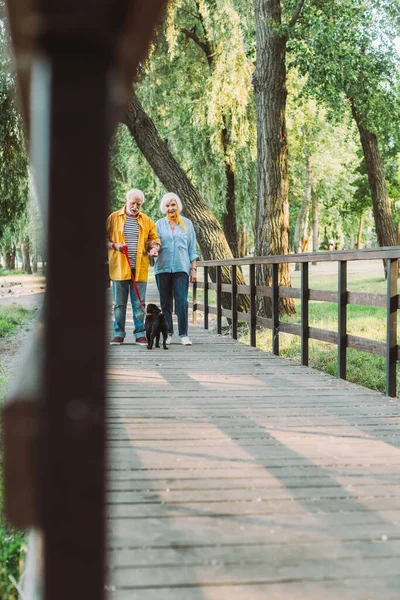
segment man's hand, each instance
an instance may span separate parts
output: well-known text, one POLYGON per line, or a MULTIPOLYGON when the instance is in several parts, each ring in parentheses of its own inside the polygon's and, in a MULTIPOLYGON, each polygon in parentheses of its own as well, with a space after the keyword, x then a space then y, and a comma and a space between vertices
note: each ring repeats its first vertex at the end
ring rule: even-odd
POLYGON ((157 257, 159 252, 160 246, 161 245, 157 242, 153 240, 149 241, 148 242, 148 252, 149 256, 153 257, 157 257))

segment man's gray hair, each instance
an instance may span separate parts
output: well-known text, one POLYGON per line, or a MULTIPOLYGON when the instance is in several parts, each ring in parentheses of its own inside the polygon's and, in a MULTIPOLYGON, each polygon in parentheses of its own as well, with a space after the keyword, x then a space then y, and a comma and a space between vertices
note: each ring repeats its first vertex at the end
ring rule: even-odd
POLYGON ((182 211, 182 203, 178 195, 174 193, 170 192, 163 196, 160 202, 160 211, 164 214, 166 214, 166 206, 171 200, 175 200, 178 206, 179 213, 183 212, 182 211))
POLYGON ((141 190, 137 189, 133 188, 135 189, 130 189, 126 194, 126 201, 127 201, 131 200, 132 196, 138 196, 141 198, 142 202, 143 204, 145 200, 145 198, 143 193, 141 190))

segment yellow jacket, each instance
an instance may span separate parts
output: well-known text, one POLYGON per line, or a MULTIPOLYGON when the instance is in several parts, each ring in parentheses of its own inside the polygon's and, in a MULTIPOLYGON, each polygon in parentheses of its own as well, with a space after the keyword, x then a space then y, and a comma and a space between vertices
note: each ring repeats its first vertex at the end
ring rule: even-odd
MULTIPOLYGON (((137 281, 147 282, 148 276, 148 266, 147 241, 154 240, 160 243, 154 222, 145 214, 139 213, 138 217, 139 233, 136 263, 136 273, 135 277, 137 281)), ((124 254, 113 249, 108 249, 109 272, 111 280, 127 280, 131 279, 131 272, 126 258, 124 254)), ((106 228, 107 236, 111 242, 125 244, 124 231, 124 226, 126 219, 125 210, 125 206, 121 209, 113 212, 107 219, 106 228)))

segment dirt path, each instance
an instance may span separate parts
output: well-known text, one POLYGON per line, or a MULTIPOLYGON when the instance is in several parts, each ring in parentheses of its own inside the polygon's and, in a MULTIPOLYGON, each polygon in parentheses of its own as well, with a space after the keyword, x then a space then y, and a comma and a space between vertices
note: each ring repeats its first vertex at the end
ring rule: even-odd
MULTIPOLYGON (((0 276, 0 307, 9 306, 19 306, 37 311, 40 309, 43 301, 45 286, 45 278, 41 275, 28 275, 23 274, 19 275, 0 276)), ((22 355, 25 344, 34 326, 35 320, 33 319, 20 327, 11 335, 0 339, 0 369, 4 371, 7 375, 7 383, 9 384, 16 372, 22 355)))

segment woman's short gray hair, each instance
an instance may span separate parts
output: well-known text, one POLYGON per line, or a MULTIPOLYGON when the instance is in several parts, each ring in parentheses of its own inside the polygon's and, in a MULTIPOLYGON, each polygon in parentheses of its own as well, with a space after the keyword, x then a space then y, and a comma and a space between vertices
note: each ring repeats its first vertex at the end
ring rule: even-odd
POLYGON ((171 200, 175 200, 178 206, 179 214, 182 210, 182 203, 178 195, 174 193, 170 192, 170 193, 165 194, 162 198, 160 202, 160 211, 164 214, 166 214, 166 206, 171 200))
POLYGON ((145 198, 143 193, 141 190, 137 189, 133 188, 135 189, 130 189, 126 194, 126 201, 127 201, 131 200, 132 196, 138 196, 141 198, 142 202, 143 204, 145 200, 145 198))

